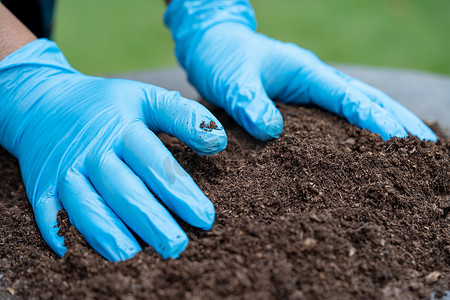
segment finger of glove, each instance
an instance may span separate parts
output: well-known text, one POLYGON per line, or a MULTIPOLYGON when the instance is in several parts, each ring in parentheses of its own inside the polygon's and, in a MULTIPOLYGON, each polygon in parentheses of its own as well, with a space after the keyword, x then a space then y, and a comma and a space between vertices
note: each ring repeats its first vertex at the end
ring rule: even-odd
POLYGON ((229 79, 235 81, 234 83, 225 85, 227 89, 222 93, 225 94, 224 107, 227 112, 245 129, 254 137, 260 140, 265 141, 279 137, 282 131, 283 125, 283 119, 281 114, 273 102, 268 96, 260 80, 253 76, 246 78, 237 76, 229 79))
POLYGON ((422 120, 402 105, 391 98, 383 92, 357 79, 343 73, 337 70, 335 70, 337 74, 356 88, 360 90, 368 96, 373 101, 391 113, 402 125, 410 133, 422 139, 429 140, 436 142, 438 137, 434 133, 422 120))
POLYGON ((187 236, 169 213, 155 198, 150 192, 140 178, 121 160, 113 153, 109 152, 104 154, 98 159, 90 157, 87 163, 87 170, 91 181, 108 206, 115 212, 117 216, 147 243, 153 247, 164 259, 169 257, 176 258, 184 250, 188 242, 187 236))
POLYGON ((159 132, 161 131, 176 137, 196 152, 200 154, 213 154, 222 151, 227 146, 227 137, 224 128, 214 115, 202 105, 195 101, 184 98, 177 92, 169 92, 164 89, 151 86, 147 88, 147 96, 149 105, 146 110, 146 118, 147 124, 152 131, 159 132))
POLYGON ((213 225, 215 213, 213 204, 211 202, 198 187, 189 175, 178 163, 172 155, 155 134, 148 129, 143 123, 137 122, 124 133, 122 154, 125 163, 142 179, 155 195, 165 203, 168 208, 189 224, 206 230, 210 229, 213 225))
POLYGON ((113 211, 106 205, 104 201, 94 188, 88 179, 79 173, 73 170, 69 170, 58 183, 58 191, 62 202, 68 214, 70 221, 85 238, 90 245, 98 252, 107 259, 111 261, 118 261, 125 260, 132 257, 138 252, 142 250, 138 243, 131 233, 113 211))
POLYGON ((58 235, 59 228, 57 220, 57 215, 59 210, 63 208, 60 200, 50 192, 48 192, 36 201, 34 208, 34 213, 36 218, 36 222, 43 237, 45 241, 56 254, 61 257, 66 253, 67 249, 64 244, 64 237, 58 235))
MULTIPOLYGON (((351 123, 363 128, 379 134, 386 140, 394 136, 401 137, 407 136, 407 132, 403 127, 391 113, 372 100, 364 93, 350 84, 342 78, 314 56, 310 54, 307 58, 303 57, 301 63, 296 64, 292 62, 290 66, 286 69, 291 78, 277 96, 278 100, 298 104, 314 104, 338 115, 344 117, 351 123), (307 59, 307 63, 303 62, 307 59)), ((303 55, 301 51, 295 52, 303 55)))

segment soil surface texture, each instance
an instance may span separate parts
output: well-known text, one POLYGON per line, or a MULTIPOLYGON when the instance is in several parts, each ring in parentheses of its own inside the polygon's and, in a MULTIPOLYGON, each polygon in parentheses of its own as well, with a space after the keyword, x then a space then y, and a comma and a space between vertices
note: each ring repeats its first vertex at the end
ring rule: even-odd
POLYGON ((0 150, 0 298, 5 299, 223 299, 439 299, 450 287, 450 213, 449 160, 450 140, 441 136, 437 143, 420 141, 414 137, 384 141, 377 135, 360 129, 333 115, 315 108, 278 105, 284 117, 284 129, 279 139, 264 143, 256 141, 220 110, 213 110, 227 131, 229 141, 226 151, 210 156, 199 156, 176 139, 165 136, 160 137, 216 207, 216 223, 210 231, 195 229, 179 221, 191 240, 179 259, 163 260, 150 246, 130 260, 117 263, 108 262, 89 247, 81 236, 70 224, 64 210, 59 213, 60 231, 65 237, 69 252, 59 259, 46 245, 40 235, 23 186, 17 161, 4 150, 0 150))

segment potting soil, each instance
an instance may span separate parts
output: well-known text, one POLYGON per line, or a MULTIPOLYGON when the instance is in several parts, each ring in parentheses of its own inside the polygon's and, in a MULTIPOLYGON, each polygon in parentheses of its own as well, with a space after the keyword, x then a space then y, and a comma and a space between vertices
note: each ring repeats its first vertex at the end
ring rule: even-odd
POLYGON ((345 120, 316 108, 278 105, 284 117, 284 130, 279 139, 265 143, 254 140, 221 110, 212 110, 227 130, 228 146, 222 153, 201 157, 173 137, 161 136, 170 151, 214 204, 216 209, 216 221, 211 231, 203 231, 192 227, 177 219, 189 236, 190 242, 180 258, 164 260, 149 246, 133 258, 119 263, 108 262, 93 250, 70 223, 64 211, 59 212, 60 233, 64 235, 69 252, 59 259, 41 239, 21 178, 17 160, 0 148, 0 298, 15 299, 222 299, 430 299, 432 293, 438 299, 450 286, 450 244, 449 139, 441 136, 437 143, 421 141, 415 137, 395 138, 385 142, 377 135, 349 124, 345 120))

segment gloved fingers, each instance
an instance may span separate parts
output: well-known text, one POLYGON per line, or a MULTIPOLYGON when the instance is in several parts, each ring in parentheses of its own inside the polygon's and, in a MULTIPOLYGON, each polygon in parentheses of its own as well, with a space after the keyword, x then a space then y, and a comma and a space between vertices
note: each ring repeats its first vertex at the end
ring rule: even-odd
POLYGON ((34 207, 34 212, 37 224, 43 237, 45 241, 56 254, 61 257, 65 254, 67 250, 64 244, 64 237, 58 235, 59 227, 57 227, 57 214, 59 210, 63 208, 60 200, 51 192, 47 192, 35 202, 34 207))
MULTIPOLYGON (((141 179, 121 160, 113 152, 108 152, 97 158, 97 154, 89 155, 86 164, 90 180, 105 202, 126 225, 165 258, 171 257, 176 259, 187 245, 188 241, 187 236, 169 213, 155 198, 150 192, 141 179)), ((154 151, 151 147, 148 151, 152 156, 154 151)))
POLYGON ((316 57, 309 52, 298 47, 294 47, 290 46, 286 56, 283 58, 290 60, 290 64, 286 61, 282 64, 285 68, 284 73, 281 77, 286 79, 282 88, 276 90, 271 86, 268 90, 275 91, 274 95, 279 101, 297 104, 314 104, 338 115, 344 117, 351 123, 363 128, 379 134, 386 140, 394 136, 399 137, 406 137, 407 133, 402 124, 388 111, 372 100, 363 92, 349 83, 316 57), (296 60, 296 54, 300 59, 296 60))
POLYGON ((69 169, 64 177, 63 175, 58 184, 58 192, 64 206, 68 214, 70 221, 85 238, 90 245, 98 252, 107 259, 111 261, 118 261, 125 260, 132 257, 138 252, 142 250, 137 241, 116 214, 107 206, 102 198, 96 191, 88 179, 73 169, 69 169))
POLYGON ((335 69, 336 73, 350 84, 364 93, 373 101, 391 113, 409 133, 415 135, 421 139, 430 140, 435 142, 437 141, 437 137, 431 129, 420 119, 417 116, 402 105, 391 98, 386 94, 380 90, 373 87, 357 79, 343 73, 335 69))
MULTIPOLYGON (((407 133, 402 125, 390 112, 383 108, 378 104, 372 101, 363 93, 349 85, 345 87, 329 86, 322 89, 318 86, 312 87, 311 96, 314 103, 339 115, 343 116, 351 123, 368 130, 380 134, 383 139, 387 140, 393 137, 406 137, 407 133)), ((319 83, 316 80, 313 85, 321 85, 326 83, 324 82, 319 83)))
POLYGON ((268 96, 260 80, 255 76, 250 76, 250 78, 237 77, 235 83, 227 85, 226 90, 222 93, 226 94, 223 105, 225 109, 236 121, 240 125, 250 133, 254 137, 260 140, 265 141, 279 137, 282 131, 283 125, 283 119, 281 114, 273 102, 268 96))
POLYGON ((122 154, 125 162, 145 183, 151 190, 156 195, 165 203, 167 207, 190 225, 207 230, 211 228, 213 224, 215 213, 213 204, 211 202, 198 187, 189 175, 178 163, 172 155, 155 134, 148 129, 142 122, 135 122, 124 132, 122 154))
POLYGON ((227 137, 224 128, 213 114, 201 104, 195 101, 184 98, 177 92, 169 92, 162 88, 152 87, 148 86, 147 90, 148 106, 146 110, 146 123, 152 131, 157 132, 161 131, 176 137, 196 152, 200 154, 213 154, 222 151, 227 146, 227 137))

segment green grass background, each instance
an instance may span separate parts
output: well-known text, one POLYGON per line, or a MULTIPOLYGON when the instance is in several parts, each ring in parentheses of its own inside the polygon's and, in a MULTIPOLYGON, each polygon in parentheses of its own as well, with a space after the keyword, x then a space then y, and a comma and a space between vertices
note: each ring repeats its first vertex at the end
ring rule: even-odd
MULTIPOLYGON (((311 49, 325 61, 417 69, 446 74, 450 74, 450 0, 377 0, 373 1, 351 0, 317 0, 313 1, 299 0, 252 0, 258 22, 258 30, 270 36, 284 41, 293 42, 303 47, 311 49)), ((73 66, 83 72, 90 74, 101 74, 177 65, 173 53, 173 44, 168 29, 163 25, 162 18, 165 8, 163 0, 136 0, 130 1, 108 0, 59 0, 57 4, 54 37, 73 66)))

